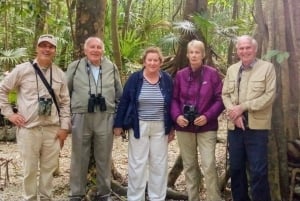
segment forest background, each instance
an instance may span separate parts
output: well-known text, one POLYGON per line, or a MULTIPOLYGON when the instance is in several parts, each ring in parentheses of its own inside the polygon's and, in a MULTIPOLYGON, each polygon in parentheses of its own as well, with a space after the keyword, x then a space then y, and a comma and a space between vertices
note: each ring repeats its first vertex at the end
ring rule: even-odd
POLYGON ((237 60, 234 50, 234 41, 237 36, 244 34, 254 35, 259 44, 258 57, 271 61, 275 65, 277 76, 277 95, 273 111, 272 128, 269 139, 270 161, 270 181, 273 201, 286 200, 290 191, 289 186, 287 151, 287 143, 299 137, 299 100, 300 36, 300 1, 296 0, 166 0, 64 0, 0 0, 0 69, 2 73, 11 70, 17 64, 34 57, 36 41, 38 36, 45 33, 50 33, 56 36, 59 41, 55 63, 65 70, 68 64, 73 60, 83 56, 82 47, 85 39, 90 36, 98 36, 102 38, 105 44, 106 55, 116 63, 121 73, 123 82, 125 82, 128 75, 141 67, 140 58, 141 53, 146 47, 154 45, 161 47, 166 58, 162 68, 174 75, 176 71, 187 64, 186 55, 186 43, 192 39, 202 40, 206 44, 207 52, 206 63, 214 66, 219 69, 221 74, 225 74, 228 66, 237 60))

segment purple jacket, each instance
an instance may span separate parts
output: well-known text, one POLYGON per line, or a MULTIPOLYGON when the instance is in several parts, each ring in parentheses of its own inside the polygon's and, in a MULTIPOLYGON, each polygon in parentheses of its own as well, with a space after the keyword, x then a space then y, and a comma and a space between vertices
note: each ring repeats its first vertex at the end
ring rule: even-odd
POLYGON ((222 89, 222 81, 216 69, 209 66, 203 65, 200 69, 195 72, 192 72, 191 67, 186 67, 177 72, 174 82, 173 95, 171 106, 171 116, 175 124, 175 129, 179 131, 193 132, 195 133, 207 131, 214 131, 218 129, 218 117, 224 108, 221 95, 222 89), (183 114, 183 109, 184 105, 192 105, 196 106, 198 114, 206 116, 208 123, 205 125, 200 127, 192 124, 184 128, 179 127, 176 123, 176 120, 178 116, 183 114))

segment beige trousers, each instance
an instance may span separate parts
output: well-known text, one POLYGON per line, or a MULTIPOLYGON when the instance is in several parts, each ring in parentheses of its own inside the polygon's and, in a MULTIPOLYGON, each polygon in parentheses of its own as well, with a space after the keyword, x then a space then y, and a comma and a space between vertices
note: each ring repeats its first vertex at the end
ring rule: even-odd
POLYGON ((17 141, 21 156, 23 164, 23 184, 24 200, 29 201, 37 201, 40 196, 40 200, 47 201, 51 200, 52 193, 52 189, 53 173, 57 167, 60 149, 60 145, 58 139, 56 139, 56 135, 59 127, 53 126, 49 126, 45 127, 23 128, 18 128, 17 135, 17 141), (39 176, 38 182, 37 180, 37 176, 39 176))
POLYGON ((189 200, 190 201, 199 201, 200 199, 199 195, 200 181, 200 169, 198 159, 198 150, 199 150, 201 161, 201 166, 203 171, 206 187, 207 197, 207 201, 222 201, 219 185, 215 161, 215 150, 217 135, 217 131, 211 131, 199 133, 192 133, 188 132, 176 131, 176 134, 180 151, 183 161, 184 170, 189 200))

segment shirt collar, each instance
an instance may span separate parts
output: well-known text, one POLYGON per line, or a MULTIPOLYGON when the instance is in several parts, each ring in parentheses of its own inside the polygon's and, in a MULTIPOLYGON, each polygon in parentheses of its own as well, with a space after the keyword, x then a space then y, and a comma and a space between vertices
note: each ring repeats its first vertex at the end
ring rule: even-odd
POLYGON ((241 65, 241 69, 244 70, 248 70, 252 69, 255 64, 257 60, 255 59, 250 65, 246 66, 245 67, 242 63, 241 65))

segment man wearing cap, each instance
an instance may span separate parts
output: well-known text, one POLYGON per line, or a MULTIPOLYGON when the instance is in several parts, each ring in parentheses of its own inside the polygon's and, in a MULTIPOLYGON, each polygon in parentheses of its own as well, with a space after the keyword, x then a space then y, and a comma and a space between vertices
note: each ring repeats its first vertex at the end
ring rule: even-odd
POLYGON ((2 114, 17 126, 17 140, 23 164, 23 195, 24 201, 51 201, 52 187, 53 174, 57 167, 60 149, 63 147, 64 141, 68 135, 70 128, 70 101, 69 94, 64 72, 53 63, 56 52, 57 41, 53 35, 46 34, 39 37, 36 48, 37 56, 32 62, 27 62, 17 65, 5 78, 0 84, 0 106, 2 114), (17 91, 17 106, 18 112, 14 113, 8 99, 8 93, 14 89, 17 91), (33 65, 40 69, 46 80, 53 90, 58 107, 56 107, 55 101, 49 92, 33 65), (36 179, 39 171, 39 180, 36 179))

